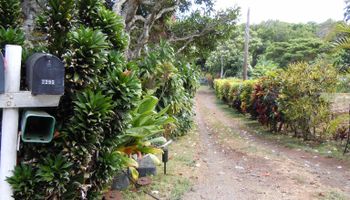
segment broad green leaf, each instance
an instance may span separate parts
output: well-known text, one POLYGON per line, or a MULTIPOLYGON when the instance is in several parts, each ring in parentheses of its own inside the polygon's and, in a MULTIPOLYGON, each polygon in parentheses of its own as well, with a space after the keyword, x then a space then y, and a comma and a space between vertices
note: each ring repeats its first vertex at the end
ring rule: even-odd
POLYGON ((162 154, 163 152, 163 150, 159 148, 151 147, 142 146, 140 147, 139 148, 140 152, 147 154, 149 153, 150 154, 162 154))
POLYGON ((130 172, 133 179, 136 180, 139 178, 139 174, 136 168, 133 167, 129 167, 130 172))
POLYGON ((167 142, 166 138, 162 137, 156 137, 158 138, 154 138, 148 141, 150 142, 150 143, 154 145, 161 145, 166 143, 167 142))
POLYGON ((151 158, 155 165, 161 165, 161 162, 159 158, 153 154, 149 154, 147 155, 151 158))
POLYGON ((143 113, 149 111, 153 111, 155 108, 158 102, 158 99, 157 98, 153 96, 146 97, 139 106, 138 109, 138 113, 143 113))

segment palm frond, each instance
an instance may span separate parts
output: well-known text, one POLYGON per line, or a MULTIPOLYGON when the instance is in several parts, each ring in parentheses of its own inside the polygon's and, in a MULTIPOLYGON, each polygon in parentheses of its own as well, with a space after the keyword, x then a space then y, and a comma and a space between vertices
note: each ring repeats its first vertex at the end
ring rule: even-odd
POLYGON ((333 41, 333 46, 337 49, 350 49, 350 25, 349 25, 345 23, 338 23, 335 27, 335 32, 337 35, 337 36, 334 42, 333 41))

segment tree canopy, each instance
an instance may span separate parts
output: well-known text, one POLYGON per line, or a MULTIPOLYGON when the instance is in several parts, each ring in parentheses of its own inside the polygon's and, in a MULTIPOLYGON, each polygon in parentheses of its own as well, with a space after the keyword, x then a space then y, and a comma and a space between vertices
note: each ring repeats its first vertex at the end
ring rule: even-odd
POLYGON ((236 22, 239 12, 238 8, 220 12, 214 14, 213 9, 213 0, 198 0, 194 1, 184 0, 169 0, 151 1, 122 0, 114 3, 113 10, 122 16, 125 21, 126 26, 125 28, 126 32, 130 37, 129 41, 128 56, 130 58, 139 57, 143 51, 147 52, 148 46, 154 43, 159 43, 160 40, 167 40, 174 44, 178 53, 182 52, 191 53, 195 55, 204 54, 209 54, 205 49, 213 49, 216 41, 226 36, 230 31, 236 22), (201 6, 203 9, 193 9, 193 6, 201 6))
MULTIPOLYGON (((319 24, 315 23, 297 24, 271 20, 257 24, 251 26, 250 33, 249 55, 250 71, 251 75, 257 76, 265 71, 264 68, 273 69, 277 67, 284 68, 293 63, 302 61, 311 63, 316 59, 322 57, 324 53, 331 54, 331 46, 327 39, 332 31, 336 23, 335 21, 329 20, 319 24), (259 69, 255 70, 256 66, 259 69)), ((208 54, 207 66, 209 71, 215 74, 220 73, 221 61, 225 71, 225 76, 240 76, 243 64, 244 25, 240 25, 233 29, 225 42, 218 44, 215 50, 208 54)), ((347 59, 342 58, 343 61, 347 59)))

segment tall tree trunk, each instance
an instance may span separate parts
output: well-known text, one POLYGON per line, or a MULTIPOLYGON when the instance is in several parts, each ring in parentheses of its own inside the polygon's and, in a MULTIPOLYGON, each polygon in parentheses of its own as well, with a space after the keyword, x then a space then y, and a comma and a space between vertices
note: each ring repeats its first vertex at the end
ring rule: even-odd
POLYGON ((220 78, 223 78, 224 71, 223 60, 223 56, 221 56, 221 65, 220 78))
POLYGON ((35 19, 37 15, 41 9, 39 4, 37 3, 42 3, 41 1, 35 0, 22 0, 22 5, 21 3, 22 11, 24 16, 23 29, 25 33, 25 35, 28 40, 32 40, 31 35, 33 34, 31 34, 34 29, 35 25, 35 19))
POLYGON ((248 61, 249 47, 249 36, 250 38, 249 31, 250 15, 250 9, 248 8, 247 16, 247 20, 245 32, 245 37, 244 54, 244 58, 243 75, 243 80, 247 80, 248 77, 247 76, 248 61))

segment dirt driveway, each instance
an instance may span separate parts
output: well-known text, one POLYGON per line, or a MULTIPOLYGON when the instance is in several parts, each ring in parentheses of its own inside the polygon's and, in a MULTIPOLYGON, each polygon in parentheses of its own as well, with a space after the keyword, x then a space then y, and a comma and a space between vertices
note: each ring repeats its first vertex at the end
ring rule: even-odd
POLYGON ((196 99, 196 120, 201 141, 200 148, 195 150, 198 151, 199 159, 196 165, 200 171, 200 175, 195 185, 183 198, 188 200, 197 199, 211 199, 209 200, 232 199, 274 199, 278 200, 283 199, 350 199, 350 167, 349 163, 344 162, 295 149, 290 149, 269 141, 263 139, 253 134, 254 129, 247 126, 239 117, 235 117, 226 113, 217 106, 214 94, 209 89, 201 89, 198 93, 196 99))

